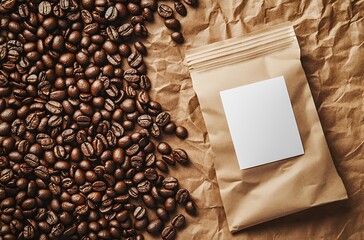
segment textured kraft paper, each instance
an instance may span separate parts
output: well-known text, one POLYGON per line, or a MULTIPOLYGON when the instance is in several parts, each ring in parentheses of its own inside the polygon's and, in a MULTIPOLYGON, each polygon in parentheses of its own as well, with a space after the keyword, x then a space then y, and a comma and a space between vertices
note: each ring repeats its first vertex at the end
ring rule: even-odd
MULTIPOLYGON (((178 178, 181 186, 189 189, 198 207, 198 217, 189 217, 182 208, 180 212, 186 216, 188 223, 184 229, 178 230, 177 239, 198 240, 294 239, 364 239, 364 154, 364 114, 363 100, 364 92, 364 51, 363 44, 364 34, 364 1, 301 1, 285 0, 281 1, 233 0, 201 0, 198 9, 188 7, 188 14, 185 18, 175 15, 181 21, 182 29, 186 42, 179 47, 170 40, 170 31, 164 27, 163 20, 156 15, 155 24, 147 24, 149 36, 143 43, 148 47, 148 56, 144 58, 148 68, 148 73, 153 85, 151 96, 162 104, 165 110, 169 112, 175 122, 189 128, 189 138, 184 141, 169 136, 163 139, 170 142, 172 147, 180 147, 187 150, 192 163, 186 167, 171 168, 170 174, 178 178), (307 78, 333 160, 348 192, 348 200, 320 206, 248 228, 233 234, 229 230, 219 191, 213 163, 214 159, 200 109, 187 66, 184 62, 186 50, 202 46, 207 44, 242 35, 287 21, 293 22, 301 51, 301 62, 307 78)), ((145 233, 146 239, 161 239, 152 237, 145 233)), ((173 6, 173 2, 163 1, 163 3, 173 6)))
MULTIPOLYGON (((291 26, 281 25, 256 33, 257 38, 249 48, 255 53, 275 39, 269 39, 263 44, 256 43, 263 38, 259 34, 267 33, 273 37, 273 29, 287 29, 288 33, 278 33, 289 40, 282 49, 270 51, 264 54, 255 54, 244 60, 238 60, 225 64, 243 51, 236 48, 234 54, 225 56, 224 48, 212 51, 216 48, 244 40, 244 37, 210 45, 188 51, 186 58, 189 65, 194 88, 198 97, 200 105, 216 160, 214 165, 216 170, 221 195, 230 229, 233 232, 264 222, 308 208, 330 202, 346 199, 347 195, 342 182, 336 171, 324 136, 307 81, 300 62, 300 52, 298 44, 295 38, 289 35, 293 30, 291 26), (238 87, 262 81, 283 75, 284 76, 304 149, 305 153, 299 156, 243 170, 240 169, 220 96, 220 91, 238 87), (206 57, 215 56, 210 62, 226 56, 225 61, 213 64, 208 69, 195 66, 206 57)), ((253 101, 250 107, 254 107, 253 101)))

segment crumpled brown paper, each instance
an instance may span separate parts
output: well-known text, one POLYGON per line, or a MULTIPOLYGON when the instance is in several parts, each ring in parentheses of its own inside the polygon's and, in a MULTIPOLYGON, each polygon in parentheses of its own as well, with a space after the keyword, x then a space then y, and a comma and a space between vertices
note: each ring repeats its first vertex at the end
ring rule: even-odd
MULTIPOLYGON (((174 148, 181 147, 187 149, 192 163, 187 167, 177 167, 171 170, 171 175, 178 177, 182 186, 190 190, 199 210, 197 218, 186 215, 188 224, 184 230, 178 231, 178 239, 214 239, 219 240, 234 239, 364 239, 364 178, 363 141, 364 126, 363 121, 364 67, 364 20, 363 16, 364 1, 295 1, 291 0, 267 1, 215 0, 201 1, 197 9, 189 8, 187 17, 179 18, 186 41, 183 46, 176 46, 170 39, 170 30, 160 27, 164 24, 160 18, 156 18, 156 24, 147 26, 151 36, 144 42, 150 51, 145 60, 149 67, 148 72, 153 84, 152 97, 161 103, 170 113, 177 124, 183 125, 189 129, 189 136, 187 140, 181 141, 173 137, 166 138, 174 148), (333 159, 348 192, 349 200, 321 206, 262 224, 239 232, 233 235, 229 232, 217 185, 213 162, 213 156, 198 103, 184 59, 185 50, 257 30, 290 20, 294 24, 301 50, 301 61, 307 77, 333 159)), ((172 2, 162 2, 168 4, 172 2)))

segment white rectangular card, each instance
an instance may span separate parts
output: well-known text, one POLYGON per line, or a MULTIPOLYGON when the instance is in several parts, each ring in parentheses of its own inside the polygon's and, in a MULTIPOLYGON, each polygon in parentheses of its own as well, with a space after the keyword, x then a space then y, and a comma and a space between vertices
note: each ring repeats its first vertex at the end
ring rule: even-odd
POLYGON ((283 76, 222 91, 220 93, 231 136, 239 164, 241 169, 245 169, 269 163, 304 154, 304 151, 294 115, 287 88, 283 76))

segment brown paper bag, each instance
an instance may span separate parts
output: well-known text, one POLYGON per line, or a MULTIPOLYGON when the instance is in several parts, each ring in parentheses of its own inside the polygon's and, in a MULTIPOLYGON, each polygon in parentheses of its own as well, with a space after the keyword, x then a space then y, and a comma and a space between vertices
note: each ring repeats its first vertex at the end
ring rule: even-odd
POLYGON ((300 62, 300 49, 292 26, 285 24, 245 36, 212 44, 188 51, 186 55, 186 59, 192 77, 193 85, 198 97, 214 154, 216 155, 215 165, 220 191, 230 231, 233 232, 286 215, 326 203, 346 199, 347 194, 341 179, 338 175, 332 160, 315 107, 307 81, 300 62), (239 166, 220 96, 221 91, 257 82, 279 76, 284 76, 290 99, 304 149, 304 154, 302 155, 247 169, 241 170, 239 166))

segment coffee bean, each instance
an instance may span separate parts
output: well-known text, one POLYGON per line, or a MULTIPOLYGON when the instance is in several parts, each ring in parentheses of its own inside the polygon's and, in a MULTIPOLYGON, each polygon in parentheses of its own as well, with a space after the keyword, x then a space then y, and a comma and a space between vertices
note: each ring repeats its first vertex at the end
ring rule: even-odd
POLYGON ((176 162, 174 158, 170 155, 162 155, 162 160, 167 163, 171 165, 175 165, 175 161, 176 162))
POLYGON ((186 16, 187 14, 187 10, 185 6, 178 0, 174 2, 174 5, 176 12, 182 16, 186 16))
POLYGON ((1 3, 1 7, 5 9, 10 9, 14 7, 16 3, 16 0, 2 0, 1 3))
POLYGON ((128 60, 128 63, 130 67, 135 68, 139 67, 142 63, 142 59, 143 61, 141 54, 139 52, 135 52, 131 54, 130 55, 127 60, 128 60))
POLYGON ((176 178, 172 177, 168 177, 164 179, 163 182, 163 187, 166 189, 172 190, 177 188, 178 186, 178 180, 176 178))
POLYGON ((188 214, 192 215, 196 215, 197 212, 196 207, 193 201, 188 201, 185 205, 185 209, 188 214))
POLYGON ((137 41, 134 43, 134 47, 140 54, 144 55, 147 55, 147 50, 143 43, 139 41, 137 41))
POLYGON ((135 25, 134 28, 134 34, 139 37, 147 37, 148 35, 148 31, 144 24, 140 23, 139 23, 135 25))
POLYGON ((158 7, 157 11, 160 16, 164 18, 169 18, 173 16, 173 12, 172 8, 167 5, 163 4, 162 4, 158 7))
POLYGON ((181 27, 180 23, 177 19, 173 18, 169 18, 171 19, 166 19, 164 22, 165 26, 170 29, 175 31, 179 31, 181 27))
POLYGON ((158 126, 162 126, 162 127, 169 123, 170 119, 170 115, 166 112, 162 112, 158 114, 156 118, 156 123, 158 126))
POLYGON ((157 146, 158 153, 159 151, 162 154, 166 154, 166 155, 171 153, 172 151, 172 150, 169 144, 165 142, 160 142, 157 146))
POLYGON ((171 212, 175 210, 176 208, 176 202, 174 198, 170 197, 166 199, 164 205, 165 209, 169 212, 171 212))
POLYGON ((38 166, 39 164, 39 159, 36 155, 29 153, 30 154, 26 154, 24 157, 24 161, 30 166, 34 168, 38 166))
POLYGON ((99 24, 97 23, 91 23, 87 25, 86 25, 83 30, 85 33, 91 36, 95 34, 99 31, 99 24))
POLYGON ((183 227, 185 225, 186 221, 185 217, 181 214, 176 215, 172 220, 171 223, 173 227, 178 229, 183 227))
POLYGON ((161 234, 162 239, 165 240, 174 240, 176 237, 176 232, 175 228, 171 226, 168 226, 164 228, 161 234))
POLYGON ((184 0, 185 3, 189 5, 196 6, 198 3, 198 1, 196 0, 184 0))
POLYGON ((122 25, 118 28, 119 35, 124 38, 127 38, 131 36, 132 35, 134 30, 132 24, 128 23, 126 23, 122 25))
POLYGON ((3 169, 0 173, 0 182, 3 183, 7 183, 12 180, 13 176, 14 176, 12 170, 10 169, 3 169))
POLYGON ((181 32, 173 32, 171 35, 172 40, 177 43, 180 44, 182 44, 184 42, 184 38, 181 32))
POLYGON ((163 131, 167 134, 171 134, 175 133, 176 127, 176 125, 172 122, 169 123, 163 127, 163 131))
POLYGON ((176 131, 176 136, 182 139, 183 139, 187 138, 188 134, 188 132, 186 128, 181 126, 179 126, 177 127, 175 133, 176 131))
POLYGON ((137 187, 138 191, 142 193, 146 193, 150 191, 151 187, 151 185, 150 181, 146 180, 142 182, 137 185, 137 187))
POLYGON ((139 116, 137 120, 138 124, 142 127, 144 128, 148 128, 152 123, 152 119, 150 115, 145 114, 140 116, 139 116))
POLYGON ((118 11, 116 7, 115 6, 111 6, 106 10, 105 15, 105 19, 107 19, 109 21, 115 21, 117 19, 118 15, 118 11))
POLYGON ((51 100, 49 101, 45 104, 45 108, 50 112, 54 114, 61 114, 63 110, 63 107, 61 103, 51 100))
POLYGON ((87 157, 92 157, 94 154, 94 150, 91 144, 92 143, 86 142, 85 142, 81 144, 81 150, 84 156, 87 157))
POLYGON ((163 222, 159 219, 157 219, 150 221, 150 222, 147 227, 147 230, 150 234, 155 235, 159 234, 161 231, 163 226, 163 222))
POLYGON ((133 215, 135 219, 139 220, 145 217, 146 215, 146 211, 143 207, 139 206, 138 205, 134 211, 133 215))
POLYGON ((189 162, 189 158, 186 152, 182 149, 178 149, 180 148, 176 149, 175 149, 172 154, 173 158, 178 162, 182 164, 187 164, 189 162))
POLYGON ((117 27, 112 26, 108 26, 106 29, 107 34, 110 40, 113 41, 117 41, 119 38, 119 34, 116 28, 117 27))
POLYGON ((137 70, 133 69, 127 69, 126 71, 125 69, 123 76, 126 81, 131 83, 135 83, 139 81, 140 80, 140 76, 138 74, 137 70))
POLYGON ((168 172, 168 168, 165 162, 160 160, 157 160, 155 164, 158 169, 163 172, 168 172))

